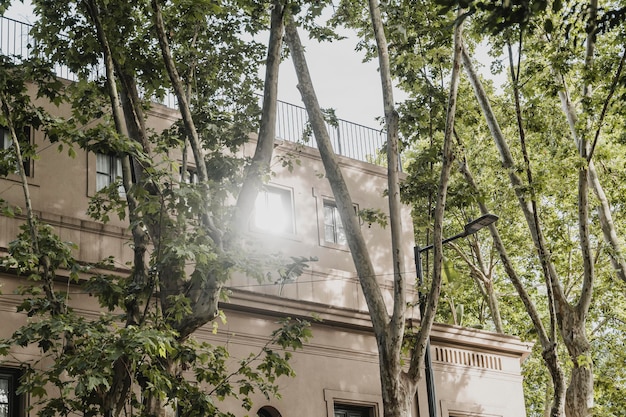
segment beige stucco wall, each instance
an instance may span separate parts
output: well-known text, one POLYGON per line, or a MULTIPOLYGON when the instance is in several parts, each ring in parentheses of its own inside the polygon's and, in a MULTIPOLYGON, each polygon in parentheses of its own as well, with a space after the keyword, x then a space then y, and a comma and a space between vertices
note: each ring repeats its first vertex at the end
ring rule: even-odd
MULTIPOLYGON (((293 353, 292 365, 296 373, 296 378, 283 378, 279 381, 281 397, 268 400, 259 395, 253 396, 255 410, 263 406, 273 406, 284 417, 306 415, 332 417, 333 402, 373 406, 378 412, 375 416, 382 416, 382 410, 376 346, 367 315, 353 310, 303 303, 274 296, 248 292, 234 292, 229 302, 222 304, 228 322, 220 323, 216 335, 210 326, 205 326, 194 334, 195 339, 228 345, 233 364, 262 348, 281 317, 305 317, 315 314, 322 320, 312 324, 313 338, 305 344, 304 348, 293 353)), ((512 337, 452 326, 436 325, 433 334, 433 359, 436 387, 438 415, 443 417, 458 416, 525 417, 520 372, 520 357, 528 354, 529 346, 512 337)), ((15 312, 19 297, 0 297, 0 315, 6 324, 0 328, 0 337, 6 337, 26 320, 25 314, 15 312)), ((77 311, 89 317, 99 314, 93 299, 71 286, 72 302, 77 311)), ((426 391, 422 381, 414 406, 414 417, 428 415, 426 391)), ((247 414, 236 400, 228 400, 220 405, 223 410, 240 417, 247 414)), ((15 357, 21 360, 34 360, 39 355, 36 346, 23 350, 15 350, 15 357)), ((0 283, 7 295, 20 283, 15 277, 0 275, 0 283)))
MULTIPOLYGON (((89 153, 77 147, 74 148, 75 157, 69 157, 67 144, 50 143, 42 131, 35 131, 31 132, 39 157, 33 164, 32 175, 29 179, 30 193, 34 209, 46 216, 55 216, 63 218, 65 222, 76 224, 83 221, 92 221, 87 214, 88 199, 95 194, 96 188, 95 170, 96 158, 94 153, 89 153), (63 146, 63 150, 59 151, 59 146, 63 146)), ((0 197, 17 206, 24 207, 24 198, 18 174, 9 174, 8 178, 0 178, 1 189, 2 193, 0 197)), ((155 104, 148 114, 147 123, 154 131, 158 132, 170 126, 177 118, 177 113, 160 105, 155 104)), ((35 99, 34 104, 42 107, 54 115, 71 116, 71 111, 67 104, 58 107, 43 99, 35 99)), ((126 222, 118 219, 112 214, 110 222, 106 225, 126 227, 126 222)), ((87 130, 94 125, 95 121, 83 127, 87 130)))
MULTIPOLYGON (((266 313, 270 311, 293 317, 298 314, 306 316, 313 312, 323 321, 313 324, 313 339, 300 351, 294 353, 293 367, 298 375, 295 380, 283 380, 282 400, 266 401, 258 397, 256 406, 271 405, 281 412, 283 417, 302 415, 302 410, 311 410, 305 414, 332 417, 332 402, 365 404, 377 407, 382 417, 380 387, 376 344, 366 314, 349 310, 282 301, 274 296, 263 296, 253 293, 235 293, 232 305, 225 305, 229 323, 220 327, 218 336, 236 346, 238 340, 249 345, 251 340, 262 340, 264 332, 269 332, 275 319, 266 313), (239 311, 242 305, 246 306, 244 315, 239 311)), ((520 371, 521 359, 530 353, 530 346, 516 338, 457 326, 435 325, 432 335, 432 352, 438 415, 444 417, 454 416, 525 417, 525 412, 520 371)), ((414 406, 414 416, 428 416, 426 389, 422 378, 414 406)))

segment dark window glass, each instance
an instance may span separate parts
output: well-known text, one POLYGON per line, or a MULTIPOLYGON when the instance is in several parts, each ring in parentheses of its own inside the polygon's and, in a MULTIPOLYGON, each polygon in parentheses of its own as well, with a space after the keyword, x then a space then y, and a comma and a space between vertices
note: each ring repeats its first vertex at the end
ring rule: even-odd
MULTIPOLYGON (((99 191, 116 181, 117 177, 122 177, 122 162, 120 157, 113 155, 96 153, 96 191, 99 191)), ((120 185, 118 189, 120 195, 124 195, 125 191, 123 185, 120 185)))
POLYGON ((19 371, 14 369, 4 368, 0 368, 0 417, 20 417, 21 411, 19 397, 17 394, 17 387, 19 375, 19 371))
MULTIPOLYGON (((11 164, 8 166, 3 167, 6 171, 5 173, 13 172, 14 173, 18 173, 17 159, 13 150, 13 142, 9 130, 3 127, 0 127, 0 154, 1 152, 3 162, 11 164)), ((26 154, 31 146, 30 140, 30 128, 26 127, 23 132, 22 136, 19 140, 21 146, 20 149, 22 155, 26 154)), ((24 158, 23 165, 26 176, 31 176, 31 160, 27 158, 24 158)))
POLYGON ((334 413, 335 417, 373 417, 373 407, 358 406, 346 405, 335 404, 334 409, 334 413))

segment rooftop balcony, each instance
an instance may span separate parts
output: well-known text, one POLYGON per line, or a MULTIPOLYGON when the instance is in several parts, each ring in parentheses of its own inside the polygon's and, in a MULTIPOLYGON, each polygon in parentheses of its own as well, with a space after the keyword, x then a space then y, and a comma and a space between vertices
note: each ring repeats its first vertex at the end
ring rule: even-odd
MULTIPOLYGON (((387 139, 382 129, 375 129, 340 119, 336 119, 326 124, 335 152, 340 155, 357 160, 383 166, 387 159, 378 157, 387 139)), ((309 127, 307 114, 305 108, 285 102, 278 101, 276 133, 277 139, 298 143, 315 148, 316 144, 309 127)), ((32 52, 35 41, 29 33, 33 25, 0 16, 0 54, 20 58, 29 56, 32 52)), ((77 80, 76 76, 65 66, 58 65, 53 68, 57 76, 71 81, 77 80)), ((178 109, 174 94, 168 94, 158 103, 174 109, 178 109)), ((99 77, 104 72, 99 68, 94 67, 93 71, 94 77, 99 77)))

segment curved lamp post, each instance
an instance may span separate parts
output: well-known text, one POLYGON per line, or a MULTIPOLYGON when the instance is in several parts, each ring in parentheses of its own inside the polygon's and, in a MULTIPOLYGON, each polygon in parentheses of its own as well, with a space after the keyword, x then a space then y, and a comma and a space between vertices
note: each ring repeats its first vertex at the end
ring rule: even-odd
MULTIPOLYGON (((430 346, 430 337, 427 342, 425 354, 425 373, 429 413, 429 417, 437 417, 436 398, 430 346)), ((498 220, 498 216, 491 214, 486 214, 468 223, 464 227, 464 231, 442 241, 442 245, 454 240, 472 235, 481 229, 493 223, 498 220)), ((423 283, 423 274, 421 258, 421 253, 431 249, 435 246, 431 244, 424 247, 414 246, 414 255, 418 281, 419 288, 418 295, 419 299, 420 319, 422 318, 425 312, 426 298, 421 292, 421 287, 423 283)))

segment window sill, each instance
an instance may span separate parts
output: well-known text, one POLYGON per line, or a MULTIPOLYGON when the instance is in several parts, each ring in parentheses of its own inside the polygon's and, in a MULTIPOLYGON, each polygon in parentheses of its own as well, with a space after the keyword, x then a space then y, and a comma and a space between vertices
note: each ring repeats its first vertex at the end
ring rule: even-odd
POLYGON ((265 230, 260 229, 251 227, 249 231, 256 239, 261 240, 289 240, 297 242, 300 242, 301 240, 296 233, 287 232, 283 233, 271 233, 265 230))
MULTIPOLYGON (((20 175, 11 173, 4 177, 1 177, 0 179, 5 180, 12 182, 19 183, 21 187, 21 185, 22 181, 20 175)), ((32 176, 27 176, 27 181, 29 186, 39 187, 40 185, 38 181, 35 181, 35 178, 32 176)))
POLYGON ((346 244, 341 244, 330 242, 323 240, 320 241, 320 246, 331 249, 338 250, 346 252, 350 252, 349 246, 346 244))

